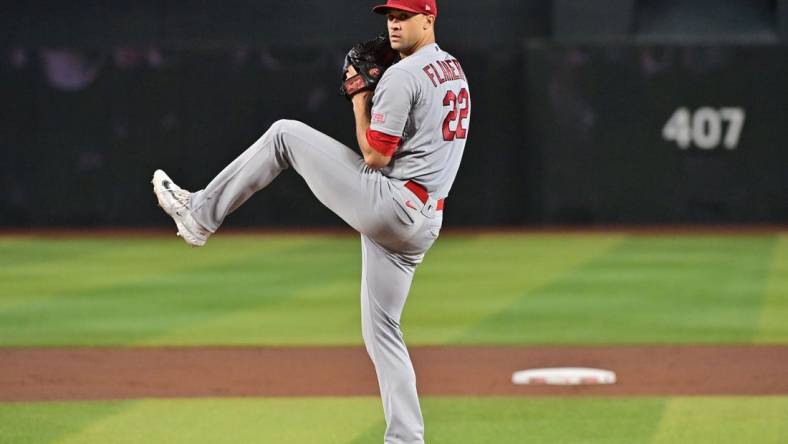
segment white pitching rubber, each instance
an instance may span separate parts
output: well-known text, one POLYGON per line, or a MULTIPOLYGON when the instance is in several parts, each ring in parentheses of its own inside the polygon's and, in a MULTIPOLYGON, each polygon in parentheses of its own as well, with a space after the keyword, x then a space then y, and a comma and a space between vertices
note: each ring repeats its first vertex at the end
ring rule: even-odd
POLYGON ((562 368, 545 368, 524 370, 515 372, 512 376, 512 383, 519 385, 581 385, 614 384, 616 381, 616 375, 613 371, 589 368, 581 368, 566 367, 562 368))

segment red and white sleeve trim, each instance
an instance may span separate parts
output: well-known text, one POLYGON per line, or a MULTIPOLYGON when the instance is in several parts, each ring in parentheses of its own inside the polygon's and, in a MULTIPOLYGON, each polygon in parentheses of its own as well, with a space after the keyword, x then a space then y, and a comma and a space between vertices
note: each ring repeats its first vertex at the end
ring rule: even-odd
POLYGON ((395 152, 401 141, 400 137, 390 135, 368 128, 366 134, 367 141, 374 150, 387 157, 391 157, 395 152))

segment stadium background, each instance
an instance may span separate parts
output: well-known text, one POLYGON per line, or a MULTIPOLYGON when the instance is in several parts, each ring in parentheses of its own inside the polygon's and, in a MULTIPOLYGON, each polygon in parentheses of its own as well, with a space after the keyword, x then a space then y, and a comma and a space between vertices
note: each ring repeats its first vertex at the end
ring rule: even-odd
MULTIPOLYGON (((473 91, 473 122, 458 180, 447 202, 446 229, 419 269, 402 322, 421 379, 428 443, 570 442, 587 443, 788 443, 788 387, 783 374, 788 362, 788 149, 788 0, 595 0, 493 1, 443 0, 438 25, 438 42, 462 61, 473 91), (620 384, 567 391, 511 386, 508 370, 499 372, 502 397, 478 387, 469 370, 490 364, 496 350, 510 357, 516 368, 557 364, 608 367, 619 372, 620 384), (434 379, 456 383, 463 390, 432 392, 434 379), (516 358, 537 351, 554 353, 554 360, 516 358), (610 358, 627 352, 641 357, 627 362, 610 358), (438 359, 439 353, 455 353, 456 361, 438 359)), ((0 2, 0 367, 0 443, 202 442, 379 443, 384 427, 372 370, 361 345, 358 299, 359 264, 358 239, 312 197, 302 180, 290 170, 226 221, 226 229, 198 251, 185 247, 155 203, 149 180, 154 168, 164 168, 186 189, 204 184, 278 118, 300 119, 353 147, 352 112, 337 92, 341 59, 351 43, 383 31, 383 22, 368 11, 373 2, 154 0, 107 2, 0 2), (190 366, 178 353, 212 356, 204 347, 263 356, 295 350, 321 358, 309 365, 284 365, 285 360, 211 361, 215 367, 190 366), (285 370, 302 391, 291 397, 264 377, 285 370), (171 386, 213 376, 213 384, 178 393, 171 386), (330 397, 302 374, 319 371, 330 397), (355 370, 328 378, 347 369, 328 359, 343 355, 355 370), (330 384, 355 388, 352 397, 330 384)))
MULTIPOLYGON (((474 121, 464 162, 447 214, 447 226, 572 224, 779 223, 788 218, 787 131, 788 100, 785 1, 697 1, 509 1, 497 0, 483 3, 455 1, 443 7, 438 32, 441 44, 461 57, 474 87, 474 121), (733 107, 747 114, 735 147, 681 147, 663 137, 662 131, 676 110, 720 109, 733 107)), ((0 222, 1 226, 154 226, 161 222, 156 208, 152 208, 145 178, 159 166, 188 188, 203 185, 278 118, 300 119, 354 148, 351 111, 336 92, 342 55, 353 41, 382 31, 382 24, 355 0, 332 2, 294 2, 126 1, 107 3, 7 3, 2 18, 0 85, 3 93, 0 222)), ((229 226, 335 226, 342 223, 321 206, 291 171, 228 221, 229 226)), ((727 136, 729 122, 722 120, 720 131, 727 136)))

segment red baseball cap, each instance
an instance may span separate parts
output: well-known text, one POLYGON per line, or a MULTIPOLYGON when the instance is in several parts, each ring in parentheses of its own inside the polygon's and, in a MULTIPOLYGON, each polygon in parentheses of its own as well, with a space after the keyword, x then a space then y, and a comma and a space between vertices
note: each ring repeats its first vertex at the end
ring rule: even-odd
POLYGON ((386 14, 386 11, 390 9, 400 10, 413 13, 437 16, 438 12, 436 2, 436 0, 388 0, 385 5, 374 6, 373 11, 380 14, 386 14))

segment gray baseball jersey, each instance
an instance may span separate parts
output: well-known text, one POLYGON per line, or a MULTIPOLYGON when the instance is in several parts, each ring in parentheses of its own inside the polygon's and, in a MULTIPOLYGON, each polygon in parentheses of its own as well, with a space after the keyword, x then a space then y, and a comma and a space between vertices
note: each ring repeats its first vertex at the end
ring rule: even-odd
POLYGON ((391 162, 382 172, 389 177, 417 182, 438 199, 447 196, 457 174, 469 129, 471 103, 467 80, 459 62, 436 44, 430 44, 392 66, 384 74, 375 90, 372 111, 371 129, 392 136, 401 137, 402 141, 391 162))
MULTIPOLYGON (((400 319, 416 267, 438 236, 444 211, 435 202, 448 194, 457 173, 468 132, 470 105, 468 83, 458 61, 433 44, 398 62, 384 74, 374 96, 371 130, 402 138, 389 166, 380 171, 368 167, 360 155, 341 143, 302 123, 288 120, 278 121, 244 152, 226 167, 202 190, 189 194, 188 213, 195 222, 213 234, 228 216, 256 192, 266 187, 285 169, 292 168, 303 177, 313 194, 327 207, 360 233, 362 242, 361 307, 362 336, 378 378, 387 427, 385 443, 424 443, 424 427, 416 387, 415 375, 400 327, 400 319), (413 190, 409 182, 419 184, 428 194, 426 198, 413 190)), ((166 210, 177 222, 182 213, 166 210)), ((160 190, 171 186, 169 182, 156 185, 160 190)))

